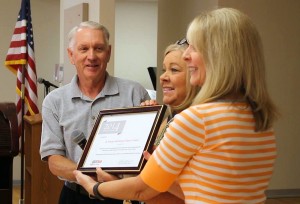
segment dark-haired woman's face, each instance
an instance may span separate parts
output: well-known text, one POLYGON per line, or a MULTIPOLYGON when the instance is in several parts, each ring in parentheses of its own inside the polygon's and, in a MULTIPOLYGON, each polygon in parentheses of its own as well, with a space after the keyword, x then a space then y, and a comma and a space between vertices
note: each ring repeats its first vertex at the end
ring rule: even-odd
POLYGON ((201 53, 197 51, 196 50, 193 45, 189 45, 189 46, 186 50, 183 55, 184 59, 187 63, 188 68, 191 76, 190 81, 191 85, 196 86, 202 86, 205 80, 206 76, 206 69, 202 53, 201 53))

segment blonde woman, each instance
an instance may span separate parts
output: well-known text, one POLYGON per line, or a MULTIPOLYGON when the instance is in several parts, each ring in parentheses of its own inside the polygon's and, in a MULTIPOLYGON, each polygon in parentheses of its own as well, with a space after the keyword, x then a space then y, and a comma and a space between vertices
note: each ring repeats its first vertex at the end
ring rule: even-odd
MULTIPOLYGON (((160 84, 162 88, 163 97, 162 100, 163 104, 168 105, 169 110, 166 118, 163 122, 155 143, 156 147, 158 145, 164 134, 164 132, 168 125, 172 120, 175 115, 188 107, 192 104, 194 98, 198 92, 200 88, 199 86, 192 86, 189 81, 190 77, 188 69, 186 63, 183 58, 183 52, 187 49, 188 45, 185 38, 180 40, 173 44, 171 44, 165 49, 164 56, 162 73, 160 77, 160 84)), ((155 100, 148 100, 141 103, 142 106, 158 104, 155 100)))
MULTIPOLYGON (((139 176, 116 181, 100 183, 78 171, 74 172, 78 182, 83 185, 88 192, 101 199, 105 197, 127 199, 146 200, 157 195, 161 192, 169 191, 182 196, 186 203, 264 203, 266 197, 264 193, 268 186, 272 175, 276 153, 276 146, 273 128, 273 123, 276 117, 276 109, 271 100, 267 91, 265 77, 265 66, 261 40, 256 28, 249 17, 237 10, 228 8, 221 8, 200 15, 193 20, 189 26, 187 33, 187 38, 189 45, 183 56, 188 66, 191 75, 190 84, 202 87, 195 99, 192 106, 176 115, 166 132, 162 141, 149 160, 139 176), (184 195, 181 195, 176 185, 172 185, 177 179, 184 195)), ((97 172, 100 181, 106 174, 99 168, 97 172)))
MULTIPOLYGON (((187 49, 188 45, 185 38, 180 40, 175 43, 170 45, 165 49, 164 56, 162 73, 160 77, 160 84, 162 88, 163 97, 162 99, 163 103, 168 105, 169 108, 168 115, 161 125, 160 130, 155 142, 155 149, 159 144, 164 135, 165 131, 168 127, 170 122, 172 122, 174 116, 191 105, 194 98, 199 91, 200 87, 196 86, 192 86, 189 81, 190 77, 188 69, 186 63, 183 58, 183 52, 187 49)), ((160 204, 158 203, 167 204, 180 204, 185 202, 181 199, 167 192, 166 193, 162 193, 150 200, 146 201, 146 204, 160 204)), ((152 105, 156 104, 156 101, 149 100, 142 103, 141 105, 152 105)))

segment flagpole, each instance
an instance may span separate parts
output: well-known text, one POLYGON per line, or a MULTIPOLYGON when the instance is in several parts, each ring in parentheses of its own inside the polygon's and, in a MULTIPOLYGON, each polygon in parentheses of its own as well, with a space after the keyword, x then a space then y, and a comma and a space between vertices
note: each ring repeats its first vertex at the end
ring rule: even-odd
POLYGON ((21 185, 20 198, 19 203, 22 204, 24 203, 25 163, 25 157, 24 159, 25 152, 24 148, 25 144, 24 117, 25 114, 32 115, 39 114, 37 96, 36 73, 34 51, 33 31, 32 26, 31 19, 30 0, 21 0, 21 6, 9 49, 6 57, 5 64, 10 71, 17 75, 17 99, 16 104, 18 119, 18 132, 20 136, 20 142, 21 150, 20 148, 21 158, 21 185))
POLYGON ((19 204, 23 204, 24 202, 24 164, 24 135, 24 124, 25 106, 25 69, 26 69, 24 64, 20 67, 22 67, 22 72, 21 89, 21 186, 20 195, 19 204))

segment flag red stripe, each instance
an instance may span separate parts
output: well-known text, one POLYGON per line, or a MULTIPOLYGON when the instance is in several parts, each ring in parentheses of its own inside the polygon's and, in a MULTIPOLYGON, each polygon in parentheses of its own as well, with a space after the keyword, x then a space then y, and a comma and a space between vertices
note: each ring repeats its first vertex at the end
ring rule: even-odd
POLYGON ((26 40, 21 40, 23 41, 11 41, 10 47, 13 48, 17 47, 26 46, 26 40))
POLYGON ((21 27, 17 27, 14 29, 14 33, 12 34, 19 34, 26 33, 27 28, 25 27, 27 26, 23 26, 21 27))

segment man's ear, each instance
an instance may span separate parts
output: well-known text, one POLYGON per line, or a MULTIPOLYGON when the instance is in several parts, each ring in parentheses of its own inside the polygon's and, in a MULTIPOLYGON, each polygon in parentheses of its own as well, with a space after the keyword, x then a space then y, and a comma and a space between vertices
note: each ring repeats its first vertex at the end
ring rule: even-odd
POLYGON ((108 55, 107 60, 107 64, 110 60, 111 54, 111 45, 108 46, 107 55, 108 55))
POLYGON ((68 55, 70 63, 74 65, 73 56, 73 50, 72 52, 71 48, 67 48, 68 55))

